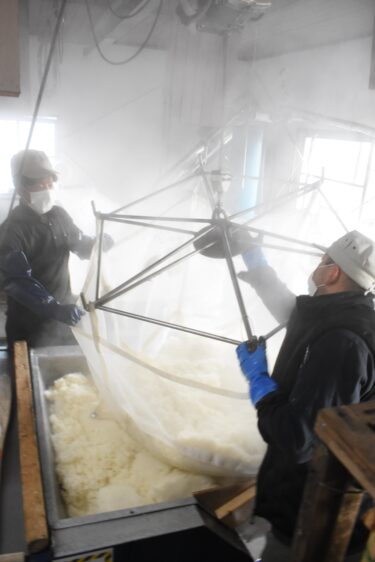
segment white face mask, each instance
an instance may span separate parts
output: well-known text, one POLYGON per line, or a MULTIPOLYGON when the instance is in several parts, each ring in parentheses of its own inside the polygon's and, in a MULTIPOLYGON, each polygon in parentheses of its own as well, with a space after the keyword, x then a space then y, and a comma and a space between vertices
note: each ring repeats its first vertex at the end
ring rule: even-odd
POLYGON ((317 286, 313 278, 314 273, 319 269, 327 267, 331 267, 336 264, 328 264, 324 265, 321 265, 316 268, 310 275, 308 278, 307 282, 308 286, 308 293, 310 296, 314 296, 319 288, 326 286, 327 285, 323 283, 318 285, 317 286))
POLYGON ((44 214, 48 212, 54 206, 55 202, 55 196, 54 189, 45 189, 38 191, 34 192, 30 192, 30 201, 29 205, 33 210, 39 214, 44 214))
POLYGON ((313 271, 309 276, 307 281, 308 289, 308 293, 310 296, 314 296, 318 288, 313 279, 313 271))

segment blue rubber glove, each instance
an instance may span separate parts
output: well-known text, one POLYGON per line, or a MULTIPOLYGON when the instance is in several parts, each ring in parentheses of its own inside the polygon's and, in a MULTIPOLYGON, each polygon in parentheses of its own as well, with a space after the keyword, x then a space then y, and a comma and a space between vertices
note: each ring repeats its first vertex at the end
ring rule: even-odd
POLYGON ((259 343, 254 351, 250 352, 248 348, 248 343, 244 342, 237 347, 236 351, 242 372, 249 383, 250 398, 253 405, 255 406, 263 397, 272 392, 278 390, 278 385, 269 375, 264 343, 259 343))
POLYGON ((268 265, 267 261, 260 246, 254 246, 242 254, 242 258, 246 266, 249 271, 254 269, 268 265))
POLYGON ((63 305, 57 302, 53 296, 48 293, 44 286, 32 277, 32 271, 29 263, 25 255, 22 251, 14 251, 0 257, 0 270, 3 275, 3 287, 7 294, 36 314, 46 319, 53 319, 72 326, 76 325, 85 312, 73 304, 69 304, 63 305))

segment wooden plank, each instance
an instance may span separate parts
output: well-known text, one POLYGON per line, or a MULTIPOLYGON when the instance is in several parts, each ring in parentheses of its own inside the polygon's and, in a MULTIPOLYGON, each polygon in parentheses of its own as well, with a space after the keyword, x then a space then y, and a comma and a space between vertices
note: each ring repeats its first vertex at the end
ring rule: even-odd
POLYGON ((33 406, 31 380, 27 346, 26 342, 15 342, 14 347, 14 359, 17 400, 17 410, 19 433, 20 464, 22 488, 25 531, 28 553, 32 554, 46 549, 49 543, 48 533, 39 459, 35 429, 35 422, 33 406))
POLYGON ((18 0, 1 0, 0 5, 0 95, 5 96, 18 96, 20 92, 19 30, 18 29, 18 0))
POLYGON ((375 508, 373 508, 367 512, 363 518, 363 521, 369 530, 371 530, 375 532, 375 508))
POLYGON ((363 494, 354 492, 351 488, 351 476, 347 471, 327 449, 324 445, 319 445, 316 450, 312 462, 305 487, 304 494, 294 536, 291 561, 294 562, 342 562, 350 539, 353 526, 363 494))
POLYGON ((344 489, 335 523, 330 539, 325 559, 328 562, 340 562, 344 559, 360 508, 364 493, 347 484, 344 489))
POLYGON ((336 408, 322 410, 318 416, 315 431, 319 437, 339 460, 355 478, 371 495, 375 500, 375 412, 363 417, 363 411, 371 412, 374 405, 372 401, 360 408, 352 406, 343 406, 336 408))
POLYGON ((215 514, 218 519, 222 519, 233 513, 236 510, 244 506, 246 503, 251 501, 255 497, 256 491, 256 487, 254 483, 253 485, 248 488, 225 503, 215 510, 215 514))
POLYGON ((21 552, 17 552, 19 553, 0 554, 0 562, 24 562, 25 558, 25 554, 21 552))
POLYGON ((213 486, 207 489, 197 491, 193 493, 193 495, 201 505, 220 518, 225 516, 230 508, 230 505, 235 506, 238 502, 238 506, 240 506, 246 501, 250 501, 245 497, 250 494, 250 500, 255 494, 255 486, 256 482, 255 478, 250 478, 245 481, 239 483, 226 486, 213 486), (240 495, 242 499, 235 500, 240 495), (242 494, 246 494, 243 497, 242 494))
POLYGON ((11 406, 11 402, 12 394, 10 377, 7 373, 3 372, 0 375, 0 473, 5 439, 9 422, 11 406))

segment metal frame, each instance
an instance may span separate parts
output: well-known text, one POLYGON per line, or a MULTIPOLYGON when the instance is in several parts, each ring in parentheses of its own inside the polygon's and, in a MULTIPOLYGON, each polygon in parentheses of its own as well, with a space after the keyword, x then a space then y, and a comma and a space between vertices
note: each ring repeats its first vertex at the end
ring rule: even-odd
MULTIPOLYGON (((229 225, 233 228, 233 219, 244 216, 250 213, 255 215, 243 223, 236 224, 234 231, 245 230, 262 237, 267 236, 286 242, 299 245, 303 248, 263 243, 253 240, 255 245, 301 254, 321 256, 324 248, 312 243, 249 226, 251 222, 273 209, 282 205, 293 199, 319 189, 321 184, 321 180, 301 187, 294 192, 280 197, 271 204, 262 203, 228 216, 221 205, 221 194, 214 194, 201 161, 200 166, 200 172, 190 175, 132 203, 117 209, 110 213, 97 212, 93 204, 93 209, 97 222, 99 243, 96 282, 95 300, 87 304, 82 294, 83 303, 86 309, 94 308, 200 336, 236 345, 242 342, 234 339, 211 333, 118 309, 107 305, 116 298, 124 294, 215 244, 211 242, 199 250, 195 249, 186 252, 194 243, 215 229, 219 230, 222 241, 226 261, 237 303, 240 311, 243 324, 249 341, 256 339, 252 332, 250 323, 231 253, 229 233, 229 225), (102 247, 102 241, 105 221, 183 233, 189 235, 194 234, 188 240, 105 294, 100 295, 100 282, 102 247), (159 193, 172 189, 186 181, 202 175, 209 200, 213 207, 213 214, 211 219, 207 219, 184 217, 169 217, 142 215, 120 214, 124 209, 154 196, 159 193), (177 228, 164 223, 171 223, 175 224, 188 223, 195 225, 207 225, 198 231, 177 228), (184 251, 182 256, 176 256, 184 251)), ((285 326, 281 325, 264 336, 266 340, 285 326)))
MULTIPOLYGON (((299 184, 296 190, 276 198, 272 203, 264 202, 227 216, 221 205, 220 196, 214 192, 208 178, 210 173, 205 170, 204 166, 211 157, 220 151, 231 138, 230 127, 246 116, 246 109, 243 108, 224 125, 177 163, 170 173, 179 169, 190 170, 187 175, 153 192, 117 209, 111 213, 100 213, 93 210, 98 223, 99 247, 95 301, 87 303, 82 295, 83 304, 88 308, 92 307, 125 316, 236 345, 241 342, 215 334, 200 331, 195 329, 132 313, 107 306, 109 302, 198 253, 195 248, 172 261, 169 260, 215 229, 220 229, 226 261, 239 309, 248 339, 254 339, 232 259, 228 234, 229 222, 233 230, 233 221, 241 218, 247 219, 242 223, 238 223, 234 231, 243 229, 259 236, 262 240, 253 239, 253 245, 306 255, 321 256, 325 248, 316 244, 249 226, 256 220, 290 201, 313 192, 322 197, 335 217, 346 232, 347 228, 321 189, 325 180, 324 173, 312 183, 299 184), (100 280, 102 237, 105 221, 109 221, 191 235, 190 239, 113 289, 105 294, 100 296, 100 280), (199 177, 203 178, 203 186, 213 211, 212 219, 199 219, 179 217, 168 217, 120 214, 124 210, 199 177), (206 228, 197 231, 164 224, 163 223, 185 223, 206 225, 206 228), (268 237, 295 245, 290 246, 264 242, 262 237, 268 237)), ((263 339, 268 339, 285 326, 281 325, 265 335, 263 339)), ((209 248, 213 243, 204 247, 200 251, 209 248)), ((364 195, 361 204, 361 213, 364 202, 364 195)), ((371 129, 372 139, 375 133, 371 129)))

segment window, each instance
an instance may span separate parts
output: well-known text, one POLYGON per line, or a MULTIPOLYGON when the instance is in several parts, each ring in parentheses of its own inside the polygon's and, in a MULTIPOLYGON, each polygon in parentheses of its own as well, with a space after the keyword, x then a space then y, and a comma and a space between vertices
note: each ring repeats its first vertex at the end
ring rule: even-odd
POLYGON ((358 228, 365 233, 366 227, 363 223, 364 212, 369 196, 374 196, 373 182, 371 180, 372 160, 372 142, 363 137, 334 138, 328 136, 307 136, 305 141, 300 179, 300 184, 307 184, 312 183, 323 176, 324 180, 319 190, 314 191, 298 200, 297 207, 300 211, 305 210, 311 223, 315 225, 315 230, 324 232, 328 239, 330 228, 333 234, 339 223, 349 230, 358 228))
POLYGON ((365 186, 371 148, 371 142, 367 141, 347 140, 341 140, 329 138, 307 137, 305 143, 301 179, 302 182, 307 182, 310 177, 320 178, 324 170, 324 176, 326 181, 334 183, 349 184, 354 186, 363 187, 365 186))
MULTIPOLYGON (((13 185, 10 169, 10 162, 12 155, 25 147, 27 140, 31 124, 31 119, 20 120, 2 119, 0 121, 0 194, 6 194, 12 191, 13 185)), ((35 125, 31 142, 29 147, 45 151, 53 162, 55 155, 55 133, 56 119, 52 118, 46 118, 44 119, 39 119, 35 125)))

